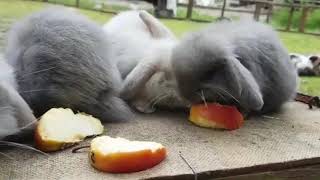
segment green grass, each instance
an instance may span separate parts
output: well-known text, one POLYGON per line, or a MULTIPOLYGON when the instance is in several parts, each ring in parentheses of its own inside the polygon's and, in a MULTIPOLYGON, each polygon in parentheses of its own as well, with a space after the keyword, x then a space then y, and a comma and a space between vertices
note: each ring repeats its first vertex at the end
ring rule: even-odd
POLYGON ((80 12, 85 15, 89 17, 91 19, 95 21, 100 24, 104 24, 105 23, 110 19, 112 18, 112 14, 109 14, 100 12, 96 12, 88 10, 85 10, 81 9, 80 12))
POLYGON ((307 94, 313 95, 320 96, 320 78, 318 77, 303 77, 301 78, 300 79, 300 88, 299 88, 301 92, 303 92, 307 94))
POLYGON ((319 54, 320 50, 320 36, 309 35, 296 33, 282 32, 279 33, 281 39, 285 45, 287 49, 291 52, 295 52, 305 54, 311 54, 316 53, 314 54, 319 54))
MULTIPOLYGON (((192 14, 192 19, 207 21, 212 21, 216 20, 216 17, 215 17, 208 15, 204 14, 206 13, 201 13, 195 9, 193 9, 192 14)), ((187 13, 187 9, 184 7, 178 7, 177 10, 177 17, 181 18, 185 18, 187 13)))
MULTIPOLYGON (((274 12, 272 16, 272 25, 276 27, 284 28, 287 27, 290 8, 282 8, 275 11, 274 12)), ((320 25, 319 27, 320 21, 320 9, 315 9, 317 10, 309 11, 309 12, 306 25, 305 27, 306 31, 311 32, 319 32, 320 30, 320 25)), ((291 26, 293 30, 297 30, 299 26, 301 16, 302 12, 302 9, 301 9, 297 11, 294 11, 292 19, 292 24, 291 26)))
POLYGON ((179 37, 180 37, 184 34, 188 32, 198 30, 196 29, 201 29, 201 28, 206 26, 208 24, 206 23, 200 23, 189 21, 174 20, 166 19, 161 19, 162 22, 170 29, 179 37))
MULTIPOLYGON (((114 5, 108 4, 107 0, 106 3, 102 4, 100 8, 101 8, 101 10, 109 11, 113 12, 117 12, 124 11, 129 9, 130 8, 122 5, 114 5)), ((79 7, 83 9, 93 9, 97 8, 95 3, 94 0, 80 0, 79 3, 79 7)), ((68 6, 75 6, 76 4, 76 0, 48 0, 49 3, 56 4, 60 4, 68 6)), ((43 2, 43 0, 32 0, 34 1, 43 2)))
MULTIPOLYGON (((36 11, 40 11, 42 9, 46 7, 48 7, 53 4, 47 4, 40 2, 36 1, 32 1, 12 0, 0 0, 0 18, 18 19, 23 17, 36 11)), ((103 13, 89 10, 81 9, 80 8, 80 12, 84 14, 90 18, 91 19, 101 24, 102 24, 106 22, 112 17, 112 14, 103 13)), ((62 0, 65 2, 73 2, 73 0, 62 0)), ((56 0, 57 2, 60 0, 56 0)))
MULTIPOLYGON (((318 36, 307 35, 294 33, 290 33, 280 32, 279 35, 283 42, 290 52, 294 52, 306 54, 313 53, 319 53, 320 49, 320 37, 318 36)), ((17 19, 48 6, 49 5, 39 2, 35 2, 16 0, 0 0, 0 20, 3 18, 17 19)), ((179 37, 188 32, 200 29, 207 25, 206 23, 200 23, 188 21, 171 20, 165 19, 160 20, 166 25, 179 37)), ((305 93, 315 95, 320 95, 320 78, 315 78, 305 77, 301 79, 301 83, 300 90, 305 93)), ((80 10, 80 12, 86 15, 100 24, 107 22, 112 16, 111 14, 102 13, 93 11, 85 10, 80 10)))
MULTIPOLYGON (((49 0, 47 1, 51 3, 62 4, 67 5, 72 6, 70 5, 75 5, 76 0, 49 0)), ((84 0, 79 1, 81 2, 84 0)))
POLYGON ((29 2, 18 0, 0 0, 0 18, 20 18, 30 13, 41 9, 46 6, 42 3, 38 2, 29 2))

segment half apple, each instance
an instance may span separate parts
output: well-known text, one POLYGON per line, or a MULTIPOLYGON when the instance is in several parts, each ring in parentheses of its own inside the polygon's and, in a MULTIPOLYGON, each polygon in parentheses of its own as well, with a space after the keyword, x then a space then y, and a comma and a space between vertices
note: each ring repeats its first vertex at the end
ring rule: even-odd
POLYGON ((165 159, 166 155, 166 150, 164 146, 160 144, 155 142, 139 141, 132 141, 122 138, 114 138, 107 136, 101 136, 93 139, 91 143, 91 147, 89 155, 89 159, 93 167, 101 171, 113 173, 127 173, 140 171, 148 169, 158 164, 165 159))
POLYGON ((73 145, 78 142, 83 141, 87 137, 102 134, 104 130, 103 126, 99 120, 91 116, 84 113, 79 113, 75 114, 71 109, 57 108, 52 108, 43 115, 40 119, 36 128, 35 133, 35 139, 36 147, 40 150, 45 152, 49 152, 64 149, 73 145))
POLYGON ((193 105, 191 108, 190 113, 189 120, 195 124, 202 127, 213 128, 225 129, 230 130, 234 130, 240 128, 243 124, 244 120, 243 115, 239 112, 235 106, 219 105, 221 104, 213 103, 206 103, 208 104, 203 104, 193 105))

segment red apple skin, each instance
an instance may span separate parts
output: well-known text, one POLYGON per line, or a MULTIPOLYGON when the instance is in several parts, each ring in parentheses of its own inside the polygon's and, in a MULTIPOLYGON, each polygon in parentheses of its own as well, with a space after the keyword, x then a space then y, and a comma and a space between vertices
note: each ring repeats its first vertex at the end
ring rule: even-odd
POLYGON ((89 151, 89 159, 92 166, 97 169, 101 171, 112 173, 128 173, 140 171, 148 169, 158 164, 166 158, 166 150, 164 147, 156 150, 157 151, 152 151, 149 149, 131 152, 122 152, 107 154, 102 154, 101 152, 89 151))
POLYGON ((191 107, 189 119, 192 122, 198 125, 203 127, 218 128, 230 130, 233 130, 238 129, 243 125, 244 121, 243 115, 238 111, 236 107, 232 106, 228 106, 222 105, 215 103, 208 103, 206 104, 202 104, 194 105, 191 107))
POLYGON ((34 137, 35 147, 40 150, 44 152, 52 152, 65 149, 66 148, 73 146, 76 142, 73 143, 61 142, 51 140, 47 140, 43 138, 42 137, 39 128, 39 124, 36 128, 34 135, 34 137))

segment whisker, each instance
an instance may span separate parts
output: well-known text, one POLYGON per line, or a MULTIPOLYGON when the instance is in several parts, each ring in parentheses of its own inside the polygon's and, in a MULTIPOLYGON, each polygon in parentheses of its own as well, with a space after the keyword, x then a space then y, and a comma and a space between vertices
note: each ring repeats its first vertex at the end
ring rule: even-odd
POLYGON ((21 77, 21 78, 25 78, 24 77, 39 73, 51 70, 56 68, 58 67, 49 67, 51 68, 44 69, 37 71, 25 74, 22 76, 21 77))
POLYGON ((261 117, 269 119, 275 119, 279 120, 281 119, 276 117, 264 115, 261 117))
POLYGON ((223 99, 225 102, 226 100, 226 99, 224 95, 218 91, 217 90, 217 95, 223 99))
POLYGON ((204 103, 207 108, 207 106, 206 99, 204 98, 202 94, 203 94, 203 92, 201 93, 197 93, 196 91, 196 95, 198 95, 204 103))
POLYGON ((240 104, 240 101, 236 98, 230 93, 227 91, 221 88, 217 87, 216 88, 226 93, 227 94, 237 102, 240 104))
POLYGON ((150 100, 148 104, 151 104, 152 103, 160 97, 166 94, 161 94, 157 96, 150 100))
POLYGON ((165 98, 169 97, 171 95, 167 94, 163 94, 165 95, 161 96, 153 102, 151 108, 154 109, 154 106, 158 103, 165 98))
POLYGON ((7 159, 14 160, 15 160, 15 159, 6 154, 2 152, 0 152, 0 156, 1 155, 7 158, 7 159))
POLYGON ((33 120, 35 121, 32 121, 24 126, 22 127, 19 128, 22 129, 26 128, 34 123, 38 122, 37 121, 37 119, 33 120))
POLYGON ((33 89, 35 90, 31 90, 19 91, 19 93, 30 93, 34 92, 47 91, 54 90, 52 89, 33 89))
POLYGON ((29 146, 22 144, 12 142, 6 141, 4 141, 0 140, 0 146, 2 145, 3 147, 3 145, 15 147, 21 148, 34 151, 45 156, 49 157, 49 155, 48 154, 41 151, 30 146, 29 146))
POLYGON ((7 109, 11 108, 8 106, 2 106, 4 107, 0 107, 0 110, 7 109))
POLYGON ((208 107, 207 104, 204 93, 203 94, 203 90, 201 90, 201 93, 205 106, 208 107))
POLYGON ((225 90, 221 88, 217 87, 216 88, 216 89, 221 91, 227 94, 228 95, 238 103, 245 111, 250 111, 246 108, 245 107, 244 105, 243 107, 239 100, 232 95, 232 94, 225 90))

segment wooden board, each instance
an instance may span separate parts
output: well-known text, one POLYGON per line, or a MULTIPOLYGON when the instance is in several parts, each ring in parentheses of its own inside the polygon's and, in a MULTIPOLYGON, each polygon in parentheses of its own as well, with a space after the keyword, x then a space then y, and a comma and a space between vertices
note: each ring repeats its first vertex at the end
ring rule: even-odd
MULTIPOLYGON (((287 104, 281 112, 262 117, 253 117, 245 121, 244 127, 235 131, 227 131, 207 129, 195 126, 187 121, 187 114, 163 112, 150 115, 138 115, 133 121, 125 123, 106 124, 106 134, 115 137, 122 137, 134 140, 146 140, 160 142, 168 148, 168 158, 159 165, 149 170, 130 174, 109 174, 96 171, 88 164, 87 153, 72 154, 70 149, 50 154, 46 157, 27 150, 11 149, 2 152, 11 157, 10 159, 0 155, 0 179, 97 179, 106 179, 110 180, 117 179, 193 179, 194 175, 188 165, 184 162, 179 153, 184 157, 196 172, 199 179, 236 177, 244 174, 263 173, 273 171, 281 171, 293 168, 299 168, 303 166, 320 164, 320 109, 309 110, 307 106, 300 103, 293 102, 287 104)), ((81 144, 89 144, 88 141, 81 144)))

